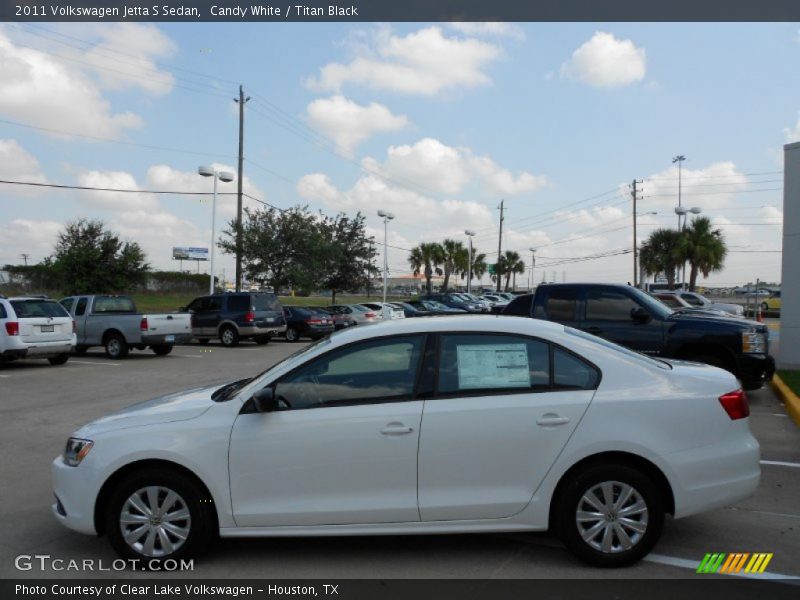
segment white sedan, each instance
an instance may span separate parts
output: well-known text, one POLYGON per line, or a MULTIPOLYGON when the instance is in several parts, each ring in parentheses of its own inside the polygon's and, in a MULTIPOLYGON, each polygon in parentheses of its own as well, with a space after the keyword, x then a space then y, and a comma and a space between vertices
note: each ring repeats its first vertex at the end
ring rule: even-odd
POLYGON ((84 534, 106 534, 121 557, 143 559, 175 558, 200 552, 217 532, 224 537, 418 534, 554 530, 577 556, 597 566, 624 566, 639 560, 656 545, 667 512, 679 518, 733 504, 751 495, 759 483, 759 445, 750 432, 747 402, 734 377, 724 370, 700 364, 651 359, 582 332, 540 320, 486 316, 409 319, 344 330, 303 349, 251 379, 179 393, 133 406, 84 426, 70 437, 63 455, 52 462, 56 519, 84 534))

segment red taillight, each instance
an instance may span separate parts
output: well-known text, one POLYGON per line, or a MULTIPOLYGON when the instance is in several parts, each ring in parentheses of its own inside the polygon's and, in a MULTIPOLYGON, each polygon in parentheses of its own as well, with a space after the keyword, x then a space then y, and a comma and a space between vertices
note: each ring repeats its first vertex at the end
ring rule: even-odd
POLYGON ((306 322, 309 324, 321 324, 322 322, 322 320, 318 318, 311 318, 306 320, 306 322))
POLYGON ((144 332, 148 331, 148 322, 147 317, 143 317, 140 322, 140 331, 144 332))
POLYGON ((719 401, 727 413, 731 420, 735 420, 748 417, 750 413, 746 395, 742 389, 727 393, 719 397, 719 401))
POLYGON ((372 312, 368 312, 364 314, 365 318, 374 318, 377 316, 376 313, 372 312))
POLYGON ((255 320, 255 314, 252 310, 250 311, 249 311, 245 314, 244 319, 246 323, 253 323, 255 320))
POLYGON ((5 326, 8 336, 15 336, 19 335, 19 322, 6 322, 5 326))

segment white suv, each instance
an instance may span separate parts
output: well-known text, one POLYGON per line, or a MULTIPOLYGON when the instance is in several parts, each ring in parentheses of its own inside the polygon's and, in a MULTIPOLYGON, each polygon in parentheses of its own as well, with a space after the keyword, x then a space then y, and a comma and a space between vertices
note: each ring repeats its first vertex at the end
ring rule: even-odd
POLYGON ((74 321, 62 306, 53 300, 41 297, 20 297, 10 298, 0 295, 0 364, 22 358, 47 358, 52 365, 62 365, 68 361, 71 349, 76 345, 76 338, 74 321))

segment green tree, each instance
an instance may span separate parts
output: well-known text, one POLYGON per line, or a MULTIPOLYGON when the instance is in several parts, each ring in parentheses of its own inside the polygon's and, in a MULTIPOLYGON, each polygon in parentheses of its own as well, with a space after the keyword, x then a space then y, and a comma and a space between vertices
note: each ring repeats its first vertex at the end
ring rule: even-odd
POLYGON ((706 279, 711 272, 722 270, 727 253, 727 249, 722 232, 718 229, 713 229, 710 219, 706 217, 694 218, 689 227, 682 232, 681 241, 679 251, 681 258, 690 263, 690 276, 689 285, 691 291, 695 291, 698 272, 701 272, 706 279))
MULTIPOLYGON (((486 254, 477 252, 477 251, 473 246, 472 257, 472 268, 471 270, 473 279, 481 279, 487 271, 488 267, 486 260, 486 254)), ((461 275, 462 279, 469 277, 469 266, 461 275)))
POLYGON ((443 260, 442 261, 444 281, 443 279, 443 292, 449 291, 449 282, 452 275, 458 276, 463 274, 468 268, 468 251, 462 242, 451 239, 445 239, 441 244, 443 260))
POLYGON ((370 277, 379 272, 371 263, 375 253, 365 233, 365 218, 359 211, 353 219, 341 213, 333 218, 323 217, 318 225, 324 237, 323 287, 332 291, 332 303, 336 302, 337 291, 357 290, 368 285, 370 277))
POLYGON ((66 224, 64 231, 59 234, 53 255, 44 261, 45 266, 51 268, 64 291, 68 294, 125 292, 144 282, 149 268, 145 254, 136 242, 122 241, 116 233, 106 230, 102 221, 82 219, 66 224))
POLYGON ((640 246, 639 257, 640 264, 647 275, 662 274, 666 277, 670 291, 675 288, 676 269, 684 262, 681 255, 682 235, 677 230, 661 228, 652 232, 645 242, 640 246))
POLYGON ((414 275, 425 274, 427 294, 432 294, 432 278, 434 274, 441 275, 442 271, 440 267, 444 260, 444 252, 440 244, 434 242, 430 243, 421 243, 412 249, 407 260, 413 270, 414 275))
POLYGON ((499 259, 496 266, 496 273, 499 278, 505 275, 505 291, 509 291, 509 286, 512 275, 525 272, 525 264, 518 253, 507 249, 499 259))

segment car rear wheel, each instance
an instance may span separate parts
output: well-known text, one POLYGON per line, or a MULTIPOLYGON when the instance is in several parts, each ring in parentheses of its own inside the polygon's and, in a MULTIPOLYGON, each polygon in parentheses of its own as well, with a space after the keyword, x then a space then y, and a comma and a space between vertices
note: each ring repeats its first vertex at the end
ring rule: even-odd
POLYGON ((165 356, 169 354, 173 349, 173 344, 161 344, 159 345, 155 345, 151 347, 154 353, 158 356, 165 356))
POLYGON ((265 335, 263 336, 258 336, 254 338, 256 343, 260 345, 264 345, 269 343, 271 340, 271 335, 265 335))
POLYGON ((287 342, 297 342, 300 337, 298 332, 293 328, 287 328, 285 335, 287 342))
POLYGON ((69 353, 64 353, 54 357, 48 358, 49 363, 55 366, 62 365, 68 362, 69 358, 69 353))
POLYGON ((129 347, 124 338, 119 334, 111 334, 107 336, 104 346, 105 346, 105 352, 108 357, 114 359, 118 359, 125 358, 129 352, 129 347))
POLYGON ((646 475, 634 467, 623 465, 597 464, 579 471, 569 479, 554 500, 556 506, 555 525, 559 536, 568 549, 586 562, 599 567, 619 567, 632 564, 643 558, 655 545, 661 534, 664 516, 664 502, 658 486, 646 475))
POLYGON ((239 341, 239 335, 237 330, 231 326, 226 326, 221 329, 220 334, 220 338, 223 346, 228 347, 233 347, 238 345, 239 341))
POLYGON ((143 559, 146 567, 151 559, 163 560, 196 555, 206 547, 213 534, 214 527, 213 506, 208 495, 197 482, 183 473, 162 468, 145 470, 134 473, 122 480, 112 493, 105 516, 108 535, 112 545, 119 555, 125 558, 143 559))

